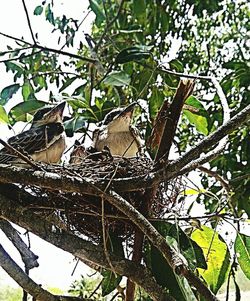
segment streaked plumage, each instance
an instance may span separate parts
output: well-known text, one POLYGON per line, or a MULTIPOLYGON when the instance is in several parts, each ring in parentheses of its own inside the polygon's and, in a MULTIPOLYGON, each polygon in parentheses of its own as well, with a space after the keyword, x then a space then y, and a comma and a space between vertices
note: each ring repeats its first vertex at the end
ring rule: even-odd
MULTIPOLYGON (((64 129, 62 121, 63 110, 66 103, 62 103, 57 106, 53 108, 44 108, 38 111, 35 115, 30 129, 24 132, 12 137, 8 140, 8 144, 22 153, 30 157, 35 161, 38 161, 46 163, 58 163, 66 147, 64 135, 64 129)), ((22 160, 15 154, 11 153, 11 151, 5 148, 0 150, 0 163, 22 163, 22 160)))

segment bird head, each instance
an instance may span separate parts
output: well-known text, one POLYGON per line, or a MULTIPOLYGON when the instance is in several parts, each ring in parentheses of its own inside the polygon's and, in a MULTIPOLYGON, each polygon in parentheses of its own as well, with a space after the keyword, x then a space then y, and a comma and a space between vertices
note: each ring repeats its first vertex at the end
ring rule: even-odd
POLYGON ((37 127, 48 124, 55 123, 62 123, 63 121, 63 111, 66 103, 64 101, 56 106, 51 108, 52 107, 46 107, 39 110, 35 113, 32 123, 32 127, 37 127))
POLYGON ((124 132, 129 131, 130 126, 134 109, 136 105, 136 103, 134 102, 124 108, 121 108, 115 109, 108 113, 105 117, 102 123, 103 126, 107 128, 109 132, 124 132))

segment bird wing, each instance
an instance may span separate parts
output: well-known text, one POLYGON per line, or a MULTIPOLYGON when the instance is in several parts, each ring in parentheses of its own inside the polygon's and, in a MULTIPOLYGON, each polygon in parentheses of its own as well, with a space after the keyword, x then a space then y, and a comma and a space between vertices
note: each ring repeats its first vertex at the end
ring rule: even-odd
MULTIPOLYGON (((36 128, 31 128, 31 129, 12 137, 8 140, 8 144, 14 148, 25 154, 31 155, 35 153, 46 149, 59 139, 64 130, 62 123, 52 123, 46 125, 40 126, 36 128)), ((17 155, 13 153, 9 150, 5 148, 0 150, 0 163, 6 163, 17 160, 17 155)))

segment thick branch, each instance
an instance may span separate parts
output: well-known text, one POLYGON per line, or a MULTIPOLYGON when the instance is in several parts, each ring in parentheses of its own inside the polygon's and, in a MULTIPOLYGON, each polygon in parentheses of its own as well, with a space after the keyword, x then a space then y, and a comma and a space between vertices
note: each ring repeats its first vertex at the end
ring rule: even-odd
MULTIPOLYGON (((199 157, 204 152, 210 149, 224 137, 240 127, 242 124, 250 119, 250 104, 247 107, 237 114, 229 121, 224 125, 220 126, 216 131, 204 139, 194 147, 179 158, 171 163, 167 166, 157 171, 148 173, 147 175, 142 176, 118 179, 113 179, 112 184, 113 189, 119 191, 132 191, 151 187, 163 181, 166 181, 179 175, 180 170, 184 168, 188 164, 199 157)), ((94 184, 104 190, 110 180, 100 180, 99 182, 91 183, 86 179, 76 177, 62 176, 56 173, 39 171, 29 171, 29 173, 24 173, 25 169, 18 167, 0 164, 0 182, 7 183, 19 183, 29 185, 36 185, 40 187, 47 188, 54 190, 61 190, 67 192, 78 192, 82 194, 96 195, 95 187, 91 184, 94 184)), ((206 158, 208 159, 197 163, 199 165, 194 165, 193 169, 197 168, 197 166, 211 160, 211 157, 206 158)))
POLYGON ((162 254, 170 265, 174 272, 185 277, 191 285, 194 285, 198 292, 208 300, 218 300, 213 294, 197 276, 191 271, 185 265, 182 260, 174 249, 169 246, 164 238, 153 226, 149 221, 128 202, 116 193, 111 191, 109 195, 103 195, 108 201, 131 219, 134 223, 148 238, 153 244, 162 254))
POLYGON ((37 263, 38 256, 33 253, 24 242, 21 238, 16 230, 12 226, 8 221, 1 219, 0 220, 0 227, 1 229, 17 249, 19 252, 25 265, 25 268, 29 270, 40 265, 37 263))
MULTIPOLYGON (((247 107, 237 114, 228 122, 220 127, 213 133, 204 139, 194 147, 179 158, 163 168, 154 172, 150 172, 146 175, 134 177, 118 179, 113 179, 112 184, 112 188, 117 191, 133 191, 152 187, 162 181, 165 181, 178 176, 179 172, 188 164, 199 157, 204 152, 210 149, 224 137, 240 127, 245 122, 250 119, 250 104, 247 107)), ((30 170, 27 174, 27 170, 19 167, 0 164, 0 182, 9 183, 20 183, 28 185, 33 185, 54 190, 61 190, 65 192, 78 192, 82 194, 96 195, 95 185, 96 186, 104 190, 110 180, 102 180, 91 184, 88 179, 83 179, 79 177, 59 176, 61 175, 52 172, 34 171, 30 170)), ((211 156, 202 161, 197 162, 198 165, 193 165, 192 169, 185 171, 187 172, 195 168, 199 165, 209 161, 212 157, 211 156)))
MULTIPOLYGON (((173 99, 169 107, 167 117, 165 115, 166 121, 163 133, 159 147, 156 157, 156 163, 164 157, 164 161, 167 161, 169 153, 174 137, 177 126, 185 100, 192 94, 194 86, 194 81, 189 80, 185 82, 186 81, 181 80, 175 94, 173 99)), ((161 162, 158 162, 159 167, 161 164, 161 162)))
POLYGON ((4 249, 1 244, 0 247, 0 264, 5 271, 22 287, 29 293, 34 297, 42 301, 56 301, 56 300, 55 296, 54 296, 45 290, 43 289, 32 280, 28 277, 28 276, 13 260, 4 249))
POLYGON ((245 122, 250 119, 250 104, 247 107, 233 117, 227 122, 223 125, 218 128, 215 132, 206 137, 199 143, 194 147, 179 158, 171 163, 170 164, 168 170, 170 172, 179 170, 185 166, 185 165, 193 160, 197 159, 202 153, 210 149, 224 137, 236 130, 245 122))
POLYGON ((92 299, 81 298, 68 296, 57 296, 52 294, 45 290, 31 279, 16 263, 9 255, 4 249, 0 243, 0 264, 3 268, 20 286, 24 288, 26 292, 33 296, 35 300, 42 301, 91 301, 92 299))
MULTIPOLYGON (((0 217, 5 218, 34 233, 45 240, 83 260, 85 263, 88 262, 94 263, 106 269, 110 269, 110 268, 102 248, 94 244, 57 227, 51 223, 46 221, 37 215, 25 210, 26 208, 14 203, 4 196, 0 196, 0 217)), ((144 266, 134 263, 129 260, 116 256, 111 253, 109 255, 116 273, 125 276, 129 278, 144 289, 149 294, 153 300, 163 301, 172 300, 156 282, 149 271, 144 266)))

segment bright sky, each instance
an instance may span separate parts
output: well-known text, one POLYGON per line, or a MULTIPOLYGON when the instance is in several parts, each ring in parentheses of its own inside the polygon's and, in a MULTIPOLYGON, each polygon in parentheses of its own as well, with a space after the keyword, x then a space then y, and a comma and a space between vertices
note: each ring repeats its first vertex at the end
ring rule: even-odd
MULTIPOLYGON (((31 248, 34 253, 39 256, 39 262, 40 266, 31 270, 30 274, 34 281, 44 286, 57 287, 67 291, 68 287, 75 279, 79 279, 81 274, 86 274, 90 270, 83 264, 79 263, 73 276, 71 276, 75 263, 73 256, 49 244, 36 236, 31 234, 31 248)), ((8 0, 3 3, 0 10, 0 31, 19 38, 24 37, 25 40, 32 42, 21 0, 8 0)), ((33 11, 36 6, 41 4, 42 0, 36 0, 30 1, 26 0, 32 25, 33 31, 39 33, 39 41, 41 45, 57 48, 55 35, 51 35, 52 26, 46 21, 44 17, 37 17, 33 16, 33 11)), ((74 0, 72 6, 72 1, 62 0, 58 0, 53 2, 55 3, 55 16, 65 14, 79 20, 84 19, 88 5, 88 1, 74 0)), ((3 246, 17 263, 23 267, 19 254, 2 232, 0 230, 0 241, 3 246)), ((0 91, 7 86, 13 84, 13 75, 10 73, 6 73, 4 64, 0 64, 0 72, 1 76, 0 87, 0 91)), ((0 284, 5 283, 16 287, 16 284, 0 266, 0 284)), ((88 32, 90 28, 90 23, 94 15, 90 15, 85 21, 79 31, 78 36, 79 40, 83 35, 83 31, 88 32)), ((6 125, 0 124, 1 139, 6 139, 14 133, 8 130, 6 125)), ((6 45, 16 45, 10 40, 0 36, 0 51, 6 50, 6 45)), ((6 106, 6 111, 22 100, 20 92, 14 96, 12 101, 6 106)), ((19 131, 24 125, 19 123, 15 126, 15 130, 19 131)), ((40 95, 41 99, 47 100, 47 96, 45 92, 44 96, 40 95)), ((26 231, 18 228, 22 234, 26 231)), ((74 53, 74 48, 69 50, 74 53)), ((25 240, 24 236, 21 237, 25 240)))

